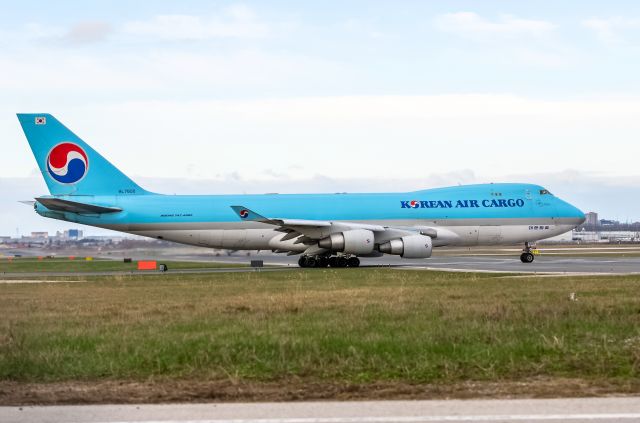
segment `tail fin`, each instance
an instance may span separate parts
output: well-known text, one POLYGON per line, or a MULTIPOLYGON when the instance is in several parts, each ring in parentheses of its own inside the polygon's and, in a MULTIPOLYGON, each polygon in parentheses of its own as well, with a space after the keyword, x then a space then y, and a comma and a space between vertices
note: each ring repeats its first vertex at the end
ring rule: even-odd
POLYGON ((120 171, 50 114, 18 114, 17 116, 51 194, 56 195, 117 195, 124 194, 131 195, 148 193, 120 171))

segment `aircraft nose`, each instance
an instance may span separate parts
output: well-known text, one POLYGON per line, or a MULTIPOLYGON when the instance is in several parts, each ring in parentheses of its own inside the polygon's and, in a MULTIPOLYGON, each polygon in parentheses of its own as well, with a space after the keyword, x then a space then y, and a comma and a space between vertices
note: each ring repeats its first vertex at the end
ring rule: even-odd
POLYGON ((568 213, 570 216, 576 219, 575 222, 576 226, 582 224, 586 219, 585 214, 583 211, 576 207, 568 203, 567 202, 568 213))
POLYGON ((579 225, 585 222, 586 220, 586 218, 585 213, 576 207, 574 207, 576 213, 579 220, 579 225))

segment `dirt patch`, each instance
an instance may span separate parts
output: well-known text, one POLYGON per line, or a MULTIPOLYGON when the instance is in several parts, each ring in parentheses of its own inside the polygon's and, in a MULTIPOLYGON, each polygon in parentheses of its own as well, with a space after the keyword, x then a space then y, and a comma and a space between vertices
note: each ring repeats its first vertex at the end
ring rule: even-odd
POLYGON ((124 381, 34 383, 0 382, 0 405, 100 404, 107 403, 225 402, 331 400, 387 400, 414 399, 527 398, 638 395, 640 391, 640 381, 617 383, 555 378, 537 378, 524 381, 468 382, 453 384, 416 384, 394 383, 350 384, 311 382, 298 379, 275 382, 235 382, 227 380, 211 381, 148 381, 144 382, 124 381))

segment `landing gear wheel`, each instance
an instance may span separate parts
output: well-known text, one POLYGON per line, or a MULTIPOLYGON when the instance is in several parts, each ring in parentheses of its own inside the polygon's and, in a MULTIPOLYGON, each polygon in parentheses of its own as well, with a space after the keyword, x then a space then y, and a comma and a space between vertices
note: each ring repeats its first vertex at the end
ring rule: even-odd
POLYGON ((523 263, 531 263, 533 262, 535 257, 534 256, 532 253, 528 252, 521 254, 520 258, 523 263))
POLYGON ((347 266, 350 267, 359 267, 360 263, 360 261, 357 257, 353 256, 355 257, 349 257, 351 258, 347 259, 347 266))
POLYGON ((347 267, 347 263, 348 263, 346 258, 341 256, 334 256, 329 258, 329 266, 333 268, 342 268, 347 267))
POLYGON ((315 257, 311 256, 306 258, 306 267, 313 268, 313 267, 317 267, 317 261, 315 257))
POLYGON ((301 256, 298 261, 298 265, 303 268, 306 267, 306 258, 305 256, 301 256))
POLYGON ((320 256, 317 260, 317 267, 324 268, 326 268, 329 264, 329 258, 325 256, 320 256))

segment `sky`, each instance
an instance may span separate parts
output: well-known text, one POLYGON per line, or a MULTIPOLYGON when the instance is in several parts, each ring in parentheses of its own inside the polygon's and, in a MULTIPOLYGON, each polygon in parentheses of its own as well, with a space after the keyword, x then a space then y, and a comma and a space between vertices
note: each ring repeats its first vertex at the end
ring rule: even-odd
MULTIPOLYGON (((311 2, 287 1, 27 1, 4 3, 0 25, 0 235, 66 229, 72 225, 39 217, 19 202, 48 192, 14 114, 18 112, 50 112, 146 189, 167 193, 361 192, 406 191, 449 185, 491 182, 537 182, 585 211, 596 211, 605 217, 628 221, 640 220, 640 142, 640 2, 624 1, 335 1, 311 2)), ((106 231, 87 229, 95 235, 106 231)))

